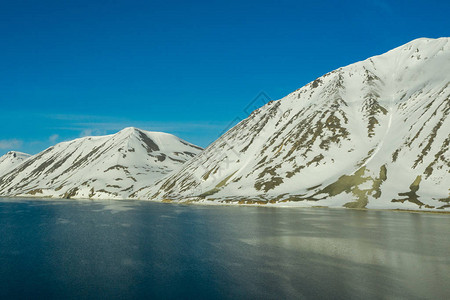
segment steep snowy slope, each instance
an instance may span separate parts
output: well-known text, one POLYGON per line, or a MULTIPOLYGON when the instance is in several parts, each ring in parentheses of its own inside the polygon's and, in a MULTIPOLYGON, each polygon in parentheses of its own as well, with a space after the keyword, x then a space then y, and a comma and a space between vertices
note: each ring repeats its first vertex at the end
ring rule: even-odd
POLYGON ((183 163, 197 154, 202 149, 167 133, 145 131, 134 128, 127 128, 114 135, 82 138, 58 144, 32 157, 0 178, 0 195, 16 196, 21 195, 48 196, 62 198, 113 198, 120 199, 127 198, 143 186, 151 185, 165 175, 179 168, 183 163))
POLYGON ((381 55, 330 72, 280 100, 271 102, 255 111, 247 118, 226 133, 181 169, 169 176, 156 187, 140 191, 137 197, 183 201, 212 200, 245 203, 285 202, 289 205, 314 206, 318 205, 360 208, 393 208, 416 209, 449 208, 450 166, 449 144, 450 76, 450 38, 418 39, 381 55))
POLYGON ((17 166, 25 160, 29 158, 31 155, 24 153, 15 151, 11 151, 0 157, 0 176, 1 176, 17 166))

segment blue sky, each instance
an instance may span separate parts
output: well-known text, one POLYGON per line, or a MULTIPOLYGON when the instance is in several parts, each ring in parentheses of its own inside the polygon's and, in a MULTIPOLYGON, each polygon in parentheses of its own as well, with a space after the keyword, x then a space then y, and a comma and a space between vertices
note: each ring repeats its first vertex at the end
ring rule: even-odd
POLYGON ((1 0, 0 5, 0 155, 12 149, 34 154, 58 142, 83 136, 114 133, 125 127, 133 126, 148 130, 169 132, 201 146, 206 146, 215 139, 234 121, 244 118, 248 115, 247 106, 262 91, 273 99, 278 99, 333 69, 385 52, 418 37, 435 37, 450 36, 450 1, 242 1, 119 1, 1 0))

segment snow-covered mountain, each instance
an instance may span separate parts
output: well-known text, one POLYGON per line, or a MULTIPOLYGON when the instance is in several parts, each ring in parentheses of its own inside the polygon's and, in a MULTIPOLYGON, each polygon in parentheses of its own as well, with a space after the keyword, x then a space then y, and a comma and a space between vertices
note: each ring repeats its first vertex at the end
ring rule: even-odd
POLYGON ((7 173, 9 171, 14 168, 25 160, 29 158, 31 155, 24 153, 15 151, 11 151, 0 157, 0 176, 7 173))
POLYGON ((239 123, 184 166, 181 170, 170 175, 156 187, 142 190, 136 195, 144 200, 148 198, 171 201, 211 201, 246 203, 269 203, 282 202, 288 205, 364 208, 443 209, 450 208, 449 188, 450 184, 450 170, 449 135, 450 121, 447 117, 450 111, 450 38, 430 39, 421 38, 383 54, 336 70, 326 74, 280 100, 271 102, 255 111, 246 119, 239 123))
POLYGON ((139 189, 145 186, 150 186, 167 174, 181 167, 182 164, 193 157, 203 149, 184 141, 177 137, 166 133, 145 131, 134 128, 127 128, 113 135, 80 138, 72 141, 60 143, 28 159, 7 173, 0 175, 0 195, 17 196, 29 196, 67 198, 90 198, 94 199, 103 198, 121 199, 128 198, 139 189))

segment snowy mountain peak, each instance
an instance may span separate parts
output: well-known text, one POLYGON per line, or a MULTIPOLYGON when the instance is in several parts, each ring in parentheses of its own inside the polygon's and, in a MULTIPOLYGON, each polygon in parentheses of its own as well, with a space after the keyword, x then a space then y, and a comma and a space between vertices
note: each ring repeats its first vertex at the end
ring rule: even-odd
POLYGON ((3 156, 7 157, 10 156, 8 157, 19 158, 27 158, 31 156, 30 154, 22 153, 24 152, 14 151, 10 151, 8 152, 3 156))
POLYGON ((133 127, 127 127, 115 134, 117 135, 130 136, 138 134, 139 132, 143 132, 143 130, 133 127))
POLYGON ((326 74, 280 100, 271 102, 260 108, 227 132, 177 172, 170 175, 157 187, 138 194, 142 198, 169 199, 180 201, 191 200, 232 201, 244 203, 286 202, 302 206, 321 205, 332 206, 381 208, 442 209, 450 208, 449 148, 450 76, 450 38, 418 39, 385 53, 338 69, 326 74))
POLYGON ((72 141, 60 143, 34 156, 4 176, 0 176, 0 195, 22 195, 47 196, 67 198, 127 198, 142 187, 152 185, 165 175, 181 167, 183 163, 195 156, 201 149, 170 134, 155 132, 150 132, 131 127, 112 135, 80 138, 72 141))
POLYGON ((422 37, 413 40, 399 47, 406 47, 412 45, 420 46, 419 45, 425 46, 429 43, 447 43, 450 39, 450 37, 431 38, 422 37))
POLYGON ((0 157, 0 176, 7 173, 8 172, 12 169, 17 166, 25 160, 29 158, 31 155, 24 153, 16 151, 11 151, 0 157))
POLYGON ((139 131, 141 130, 135 127, 131 126, 129 127, 127 127, 123 129, 120 131, 118 132, 130 132, 135 131, 139 131))
POLYGON ((133 127, 128 127, 113 135, 112 137, 116 139, 123 139, 123 142, 130 144, 130 139, 138 142, 143 144, 149 153, 155 151, 178 151, 177 147, 181 144, 186 146, 188 149, 193 148, 198 150, 202 150, 202 148, 194 145, 183 140, 179 138, 174 135, 168 133, 160 132, 147 131, 133 127))

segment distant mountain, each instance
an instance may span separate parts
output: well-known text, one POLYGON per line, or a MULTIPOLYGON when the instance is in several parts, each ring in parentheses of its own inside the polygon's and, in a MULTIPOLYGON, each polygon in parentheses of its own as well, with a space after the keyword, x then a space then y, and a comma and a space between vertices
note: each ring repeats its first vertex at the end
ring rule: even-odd
POLYGON ((15 196, 26 196, 68 198, 87 198, 96 199, 100 198, 119 199, 129 198, 138 190, 145 186, 150 186, 167 174, 181 167, 182 164, 199 153, 202 149, 170 134, 158 132, 150 132, 134 128, 127 128, 114 135, 78 138, 72 141, 60 143, 30 158, 8 172, 0 175, 0 195, 15 196))
POLYGON ((155 187, 142 190, 137 194, 137 198, 179 201, 212 201, 242 203, 283 203, 287 205, 362 208, 444 209, 450 208, 449 190, 450 186, 449 120, 450 102, 450 38, 431 39, 421 38, 386 53, 336 70, 326 74, 280 100, 271 102, 255 111, 246 119, 227 132, 200 154, 183 166, 181 170, 173 173, 155 187))
POLYGON ((31 155, 24 153, 15 151, 11 151, 0 157, 0 176, 7 173, 9 171, 30 157, 31 155))

